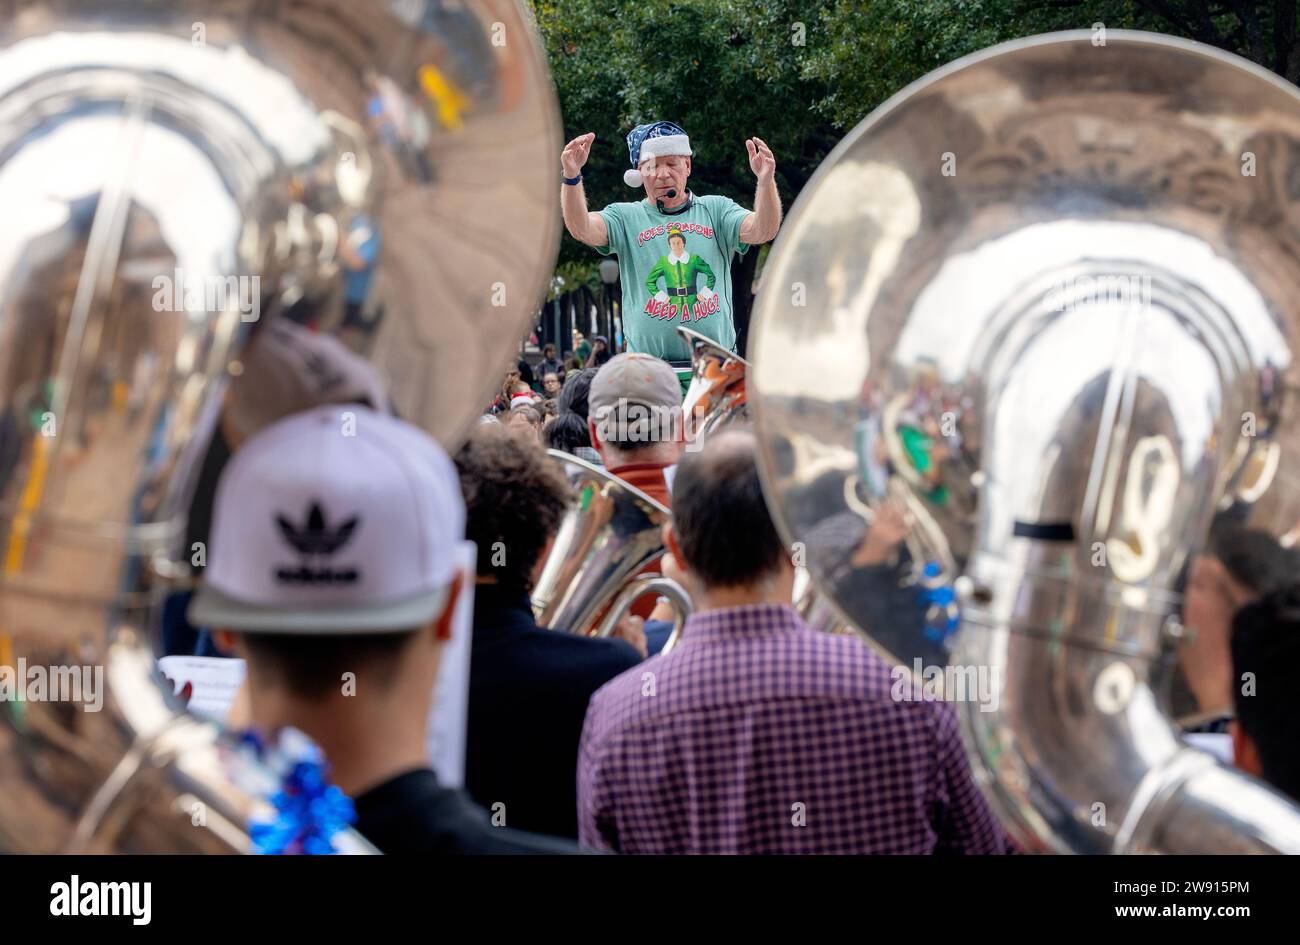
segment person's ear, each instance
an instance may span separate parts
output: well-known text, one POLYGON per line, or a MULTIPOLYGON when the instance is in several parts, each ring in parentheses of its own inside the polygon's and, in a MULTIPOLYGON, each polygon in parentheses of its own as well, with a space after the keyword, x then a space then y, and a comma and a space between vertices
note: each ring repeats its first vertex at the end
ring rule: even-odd
POLYGON ((1235 720, 1229 724, 1232 741, 1234 765, 1239 769, 1256 777, 1263 777, 1262 766, 1254 740, 1243 729, 1239 721, 1235 720))
POLYGON ((588 422, 589 436, 593 448, 599 450, 600 446, 600 439, 598 433, 598 426, 596 422, 589 417, 588 422))
POLYGON ((793 555, 789 549, 783 549, 783 552, 778 561, 778 567, 782 574, 788 573, 791 575, 795 574, 796 568, 793 555))
POLYGON ((539 555, 530 575, 530 587, 535 587, 538 581, 552 550, 555 540, 555 534, 552 534, 547 540, 539 555))
POLYGON ((434 637, 437 642, 444 643, 450 640, 457 603, 462 590, 463 572, 458 569, 450 581, 448 597, 442 613, 434 622, 434 637))
POLYGON ((679 568, 684 572, 689 570, 687 564, 681 551, 680 543, 671 522, 666 522, 663 526, 663 539, 668 552, 672 555, 679 568))
POLYGON ((1254 591, 1234 578, 1226 569, 1222 567, 1223 577, 1223 586, 1231 603, 1234 613, 1255 600, 1259 595, 1254 591))
POLYGON ((226 629, 213 629, 210 635, 216 648, 225 656, 242 656, 242 640, 240 635, 226 629))

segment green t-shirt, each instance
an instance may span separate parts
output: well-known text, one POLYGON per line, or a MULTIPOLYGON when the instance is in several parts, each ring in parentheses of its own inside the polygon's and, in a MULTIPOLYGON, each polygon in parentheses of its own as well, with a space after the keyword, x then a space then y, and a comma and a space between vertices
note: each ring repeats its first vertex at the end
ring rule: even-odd
POLYGON ((609 244, 596 248, 602 255, 617 254, 622 284, 622 319, 629 350, 649 354, 669 360, 689 360, 690 351, 675 329, 682 324, 733 351, 735 344, 730 266, 733 255, 745 253, 750 247, 739 240, 740 225, 749 212, 729 198, 718 196, 695 196, 689 209, 679 213, 662 213, 646 200, 611 204, 600 211, 609 232, 609 244), (684 243, 669 238, 679 234, 684 243))

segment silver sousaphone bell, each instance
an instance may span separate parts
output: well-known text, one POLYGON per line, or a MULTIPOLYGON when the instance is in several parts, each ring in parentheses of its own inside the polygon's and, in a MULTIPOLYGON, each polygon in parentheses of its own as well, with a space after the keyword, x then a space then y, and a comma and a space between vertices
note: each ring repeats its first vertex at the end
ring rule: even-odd
POLYGON ((637 598, 652 591, 668 598, 675 610, 674 630, 664 651, 674 645, 692 608, 689 596, 681 586, 668 578, 640 573, 664 554, 662 528, 670 519, 669 510, 639 490, 595 466, 559 450, 549 450, 550 456, 562 465, 574 493, 574 501, 564 516, 531 598, 538 626, 584 635, 607 636, 637 598))
POLYGON ((1291 541, 1300 523, 1300 425, 1294 395, 1300 339, 1300 200, 1294 187, 1295 155, 1300 152, 1300 91, 1269 72, 1216 49, 1160 35, 1111 30, 1102 46, 1086 31, 1034 37, 986 50, 939 69, 889 99, 841 142, 801 193, 765 268, 764 286, 806 285, 806 306, 792 307, 788 292, 760 291, 753 318, 751 387, 765 490, 784 538, 806 543, 811 576, 828 601, 902 666, 943 672, 960 717, 975 775, 1022 848, 1047 852, 1300 852, 1300 809, 1277 792, 1185 744, 1161 705, 1152 681, 1178 639, 1179 577, 1218 508, 1291 541), (958 574, 938 587, 914 581, 929 603, 959 613, 937 636, 916 609, 881 607, 890 587, 851 557, 871 517, 892 499, 917 512, 920 576, 958 574))
POLYGON ((232 450, 267 423, 316 403, 351 402, 365 388, 454 450, 544 290, 556 256, 558 196, 551 169, 560 145, 558 109, 529 18, 515 2, 432 4, 379 0, 216 3, 193 0, 20 0, 7 4, 0 60, 0 389, 0 684, 0 852, 236 852, 249 850, 248 819, 268 805, 234 783, 226 767, 230 746, 216 725, 185 713, 158 680, 154 662, 161 611, 202 554, 187 543, 186 525, 195 479, 215 430, 232 450), (37 669, 63 682, 103 682, 58 696, 34 685, 37 669), (370 381, 348 376, 359 361, 370 381))

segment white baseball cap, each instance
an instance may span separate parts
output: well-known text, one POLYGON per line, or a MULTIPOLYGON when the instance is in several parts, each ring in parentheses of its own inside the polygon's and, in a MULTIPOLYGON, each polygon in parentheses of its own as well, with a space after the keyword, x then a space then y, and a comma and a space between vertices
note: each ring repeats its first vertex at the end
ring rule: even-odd
POLYGON ((435 441, 415 426, 358 405, 335 404, 317 407, 274 423, 253 436, 239 449, 223 472, 216 492, 204 582, 187 611, 192 625, 250 632, 318 634, 411 631, 442 614, 456 569, 455 551, 464 538, 465 510, 455 467, 435 441))

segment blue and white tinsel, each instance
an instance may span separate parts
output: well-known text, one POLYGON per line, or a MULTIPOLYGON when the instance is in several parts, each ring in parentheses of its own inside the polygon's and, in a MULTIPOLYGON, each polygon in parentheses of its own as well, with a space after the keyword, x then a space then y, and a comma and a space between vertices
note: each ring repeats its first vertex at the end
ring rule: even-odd
POLYGON ((936 562, 927 562, 923 570, 923 581, 927 586, 923 587, 921 598, 926 608, 926 623, 923 631, 926 638, 937 644, 944 644, 960 628, 960 611, 955 590, 950 583, 942 583, 929 587, 927 583, 935 581, 941 575, 941 569, 936 562))
POLYGON ((274 817, 254 820, 249 825, 255 853, 270 855, 327 855, 339 852, 334 838, 356 820, 353 802, 342 790, 328 782, 328 770, 322 751, 308 736, 293 727, 280 730, 275 742, 269 742, 253 729, 240 733, 237 739, 240 753, 257 764, 245 766, 245 772, 257 783, 248 785, 274 808, 274 817))

